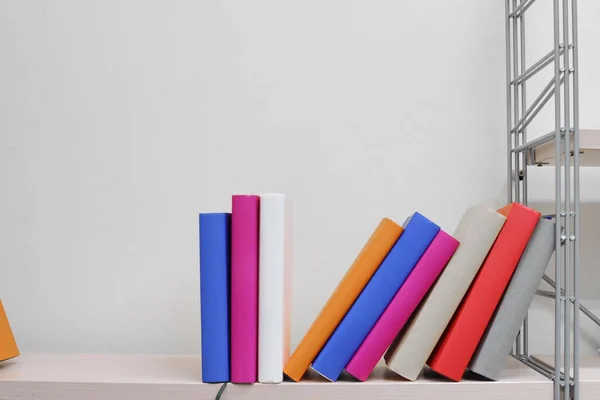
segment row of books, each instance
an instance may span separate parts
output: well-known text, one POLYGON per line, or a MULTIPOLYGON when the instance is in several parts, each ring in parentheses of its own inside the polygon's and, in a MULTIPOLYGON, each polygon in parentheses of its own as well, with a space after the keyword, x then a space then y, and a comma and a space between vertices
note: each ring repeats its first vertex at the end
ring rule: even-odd
POLYGON ((266 194, 262 195, 232 195, 231 212, 217 213, 204 213, 199 216, 202 378, 203 382, 268 383, 282 382, 283 368, 289 357, 290 346, 291 269, 292 265, 293 204, 290 198, 283 194, 266 194))
POLYGON ((209 269, 227 271, 227 243, 231 243, 231 275, 229 293, 227 285, 227 272, 223 272, 221 296, 226 300, 230 293, 231 307, 222 307, 218 314, 222 318, 230 311, 231 330, 215 330, 210 314, 215 312, 213 297, 202 293, 202 352, 204 381, 261 382, 281 382, 284 374, 295 381, 299 381, 310 367, 329 380, 336 381, 344 370, 359 380, 366 380, 382 356, 391 370, 409 380, 416 380, 425 365, 451 380, 460 381, 466 369, 493 380, 497 379, 512 346, 554 249, 554 222, 542 218, 540 213, 515 202, 496 211, 482 205, 467 209, 452 236, 420 213, 413 213, 401 226, 386 217, 381 221, 289 359, 289 273, 291 260, 279 255, 291 247, 291 235, 285 233, 285 216, 273 225, 281 227, 271 238, 280 251, 263 241, 263 208, 266 200, 256 198, 256 215, 261 217, 258 226, 243 220, 255 234, 256 240, 244 241, 261 252, 251 270, 252 277, 244 275, 244 287, 235 276, 248 273, 247 260, 244 266, 234 260, 242 244, 235 239, 240 226, 236 226, 236 196, 233 200, 231 232, 223 229, 220 239, 223 261, 218 268, 201 254, 212 246, 202 242, 215 237, 200 219, 201 257, 201 292, 214 290, 214 284, 204 281, 209 269), (245 325, 254 322, 259 338, 243 333, 246 347, 236 345, 242 324, 234 322, 243 310, 245 325), (258 365, 258 376, 250 374, 241 379, 238 370, 242 358, 249 364, 258 365), (254 288, 251 296, 246 296, 243 309, 234 301, 237 292, 248 294, 249 285, 254 288), (222 351, 216 351, 204 337, 218 336, 223 343, 222 351), (259 352, 256 357, 239 357, 242 352, 253 353, 259 352), (262 365, 268 365, 269 375, 261 374, 262 365), (216 366, 224 372, 214 379, 216 366), (231 348, 225 350, 228 332, 231 348), (277 352, 277 357, 267 355, 271 350, 277 352), (231 371, 231 380, 226 372, 228 365, 231 371), (268 256, 271 251, 279 257, 268 256))
POLYGON ((365 380, 383 355, 389 369, 409 380, 416 380, 425 365, 453 381, 459 381, 467 368, 480 375, 493 380, 497 379, 512 346, 554 249, 554 222, 542 218, 540 213, 516 202, 496 211, 483 206, 472 207, 466 211, 453 235, 449 235, 421 214, 415 213, 400 226, 385 218, 375 231, 285 366, 284 373, 295 381, 299 380, 310 366, 327 379, 336 381, 344 369, 359 380, 365 380))

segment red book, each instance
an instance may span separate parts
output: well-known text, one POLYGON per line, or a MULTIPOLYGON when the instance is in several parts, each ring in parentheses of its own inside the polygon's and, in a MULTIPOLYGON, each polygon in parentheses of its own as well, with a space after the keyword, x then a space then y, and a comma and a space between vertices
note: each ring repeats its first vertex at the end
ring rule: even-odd
POLYGON ((455 381, 460 381, 483 335, 506 288, 541 215, 540 213, 517 203, 513 203, 497 211, 508 218, 507 219, 474 280, 428 361, 428 365, 436 372, 455 381))

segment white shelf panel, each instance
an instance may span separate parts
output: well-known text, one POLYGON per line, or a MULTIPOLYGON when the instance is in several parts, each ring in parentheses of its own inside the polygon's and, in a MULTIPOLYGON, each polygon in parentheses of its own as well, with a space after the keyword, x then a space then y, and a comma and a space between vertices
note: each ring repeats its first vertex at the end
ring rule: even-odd
MULTIPOLYGON (((24 355, 18 358, 0 364, 0 400, 40 399, 45 400, 106 400, 144 399, 149 400, 190 400, 213 399, 221 384, 201 384, 200 356, 106 355, 24 355)), ((498 400, 513 398, 525 398, 529 400, 550 400, 552 395, 552 383, 548 380, 515 360, 510 358, 499 382, 488 382, 464 380, 459 383, 450 382, 427 374, 415 382, 404 381, 384 368, 377 369, 375 376, 363 383, 348 380, 330 383, 314 375, 298 383, 286 382, 280 384, 228 385, 223 395, 222 400, 317 399, 388 399, 498 400)), ((581 375, 583 399, 600 398, 600 358, 582 362, 581 375)))
MULTIPOLYGON (((581 129, 579 137, 580 149, 580 166, 592 166, 596 167, 600 166, 600 130, 589 130, 581 129)), ((556 165, 555 149, 554 146, 555 141, 552 140, 537 147, 533 151, 533 160, 531 160, 531 164, 536 165, 540 164, 545 165, 556 165)), ((573 142, 571 139, 570 144, 570 149, 571 155, 573 150, 573 142)), ((563 162, 564 164, 564 149, 562 152, 563 162)), ((571 157, 571 162, 573 161, 571 157)))

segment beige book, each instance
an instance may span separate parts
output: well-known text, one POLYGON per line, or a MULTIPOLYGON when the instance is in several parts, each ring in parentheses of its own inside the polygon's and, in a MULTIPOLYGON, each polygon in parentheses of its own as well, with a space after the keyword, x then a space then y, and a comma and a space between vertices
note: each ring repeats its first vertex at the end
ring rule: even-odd
POLYGON ((467 209, 453 235, 460 243, 458 248, 426 298, 423 301, 408 325, 396 338, 384 356, 387 366, 393 371, 405 378, 411 380, 415 380, 423 368, 473 280, 506 220, 506 218, 491 208, 481 205, 467 209))

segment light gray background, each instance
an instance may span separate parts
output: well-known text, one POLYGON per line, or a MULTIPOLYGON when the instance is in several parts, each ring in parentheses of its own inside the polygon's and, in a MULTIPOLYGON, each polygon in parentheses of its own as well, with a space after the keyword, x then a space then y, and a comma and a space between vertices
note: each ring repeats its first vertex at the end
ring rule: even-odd
MULTIPOLYGON (((501 207, 505 199, 505 61, 504 0, 371 1, 341 0, 286 2, 274 0, 238 1, 66 1, 0 0, 0 292, 23 352, 102 352, 199 353, 199 292, 197 241, 197 212, 229 210, 231 193, 281 191, 295 197, 296 225, 292 342, 294 348, 382 216, 401 222, 417 209, 452 233, 465 207, 482 202, 501 207)), ((600 2, 580 0, 581 128, 600 128, 600 56, 598 52, 600 2)), ((584 297, 599 312, 597 231, 600 221, 600 173, 587 170, 582 172, 584 207, 582 252, 584 297)), ((539 1, 530 10, 528 41, 532 62, 551 49, 551 9, 539 1)), ((553 337, 542 328, 552 326, 552 303, 540 298, 532 311, 532 351, 551 353, 553 337)), ((553 169, 532 170, 532 197, 540 208, 552 210, 553 169)), ((584 352, 595 352, 600 342, 600 328, 584 324, 584 352)), ((531 126, 530 138, 547 132, 554 126, 547 113, 542 122, 531 126)), ((530 100, 545 83, 549 75, 531 83, 530 100)))

